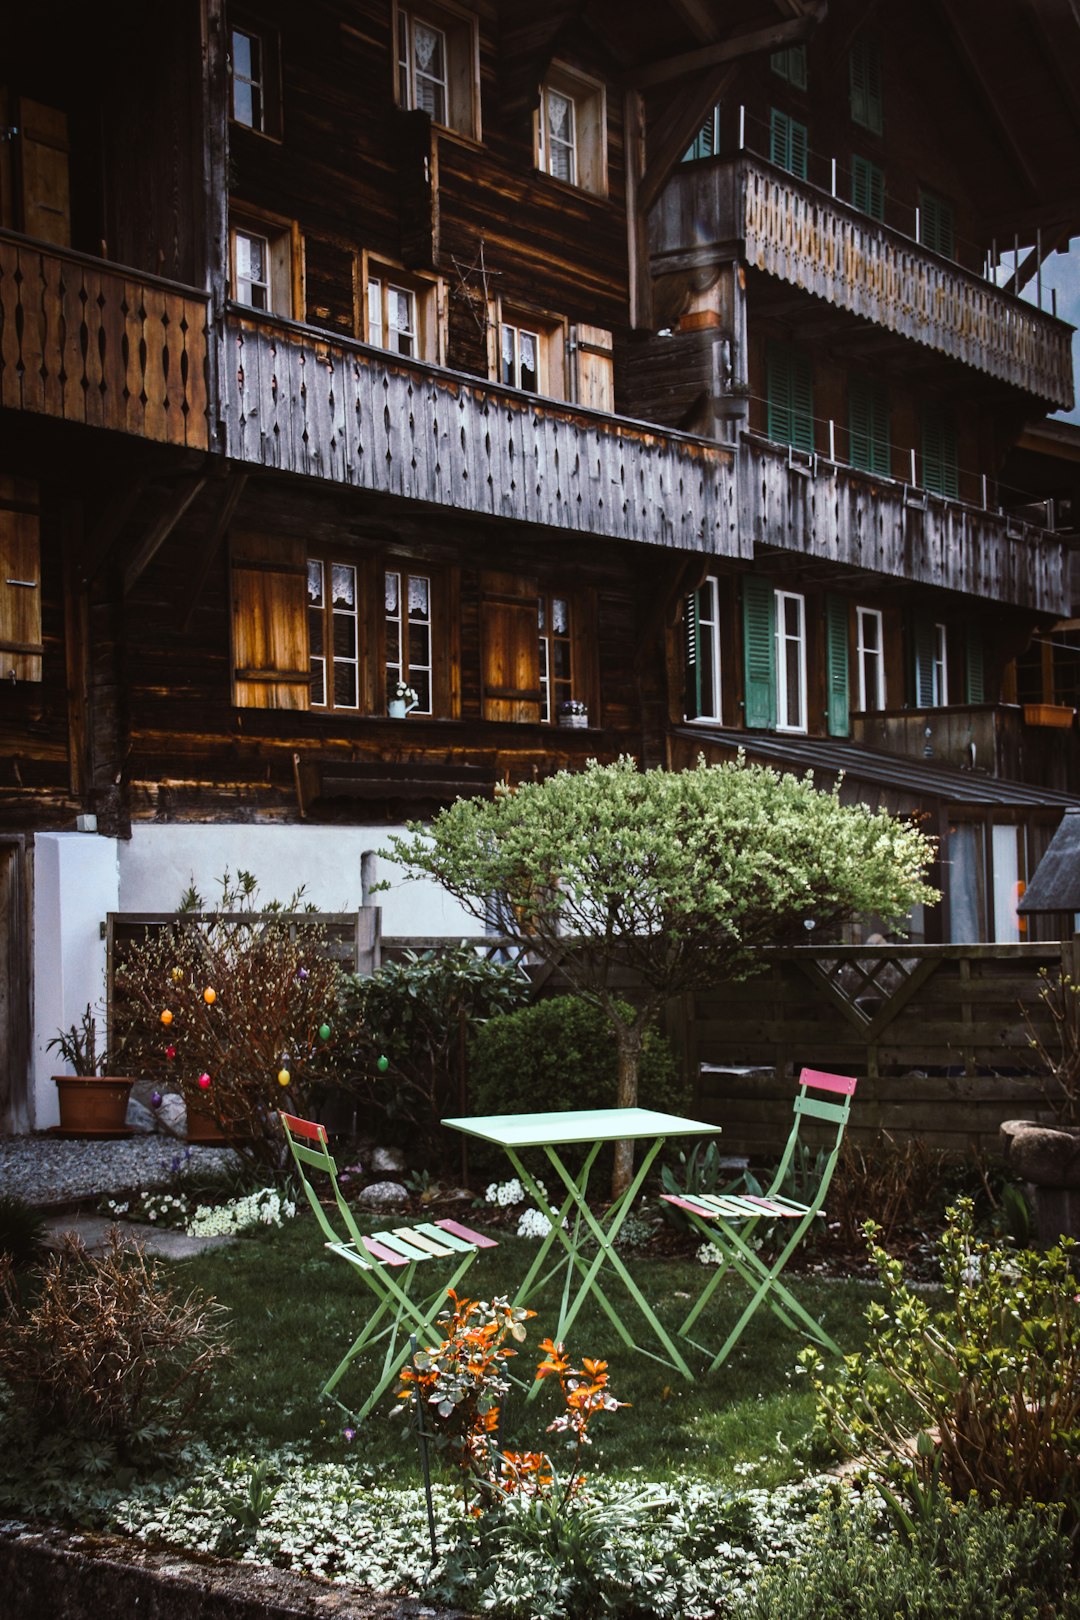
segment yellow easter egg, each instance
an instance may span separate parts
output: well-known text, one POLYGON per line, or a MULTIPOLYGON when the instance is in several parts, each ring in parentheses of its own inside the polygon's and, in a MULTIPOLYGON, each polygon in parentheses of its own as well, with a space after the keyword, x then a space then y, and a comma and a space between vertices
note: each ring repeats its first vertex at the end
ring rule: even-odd
POLYGON ((283 1087, 289 1086, 291 1079, 291 1075, 289 1069, 283 1068, 277 1074, 278 1084, 283 1087))
POLYGON ((173 1013, 167 1008, 160 1013, 160 1020, 163 1025, 167 1026, 171 1024, 173 1020, 173 1013))

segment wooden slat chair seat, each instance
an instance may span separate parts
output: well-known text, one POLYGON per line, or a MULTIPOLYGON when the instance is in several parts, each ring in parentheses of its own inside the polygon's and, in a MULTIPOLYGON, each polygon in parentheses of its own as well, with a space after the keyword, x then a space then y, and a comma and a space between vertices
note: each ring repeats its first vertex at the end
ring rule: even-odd
POLYGON ((821 1324, 810 1315, 780 1280, 781 1273, 814 1220, 824 1215, 823 1204, 836 1167, 857 1081, 851 1078, 803 1068, 799 1077, 791 1132, 769 1189, 761 1196, 662 1194, 663 1200, 684 1211, 691 1225, 721 1254, 721 1263, 715 1268, 679 1330, 684 1338, 711 1356, 710 1372, 723 1364, 760 1305, 767 1303, 778 1318, 794 1331, 804 1333, 834 1354, 841 1354, 837 1345, 821 1324), (835 1127, 833 1144, 812 1202, 806 1205, 779 1192, 799 1145, 801 1125, 808 1118, 835 1127), (690 1335, 692 1330, 729 1270, 741 1277, 751 1290, 751 1300, 716 1354, 690 1335), (761 1220, 793 1222, 777 1257, 767 1265, 752 1245, 755 1231, 761 1220))
POLYGON ((281 1112, 281 1121, 304 1191, 325 1238, 325 1247, 351 1264, 374 1295, 373 1309, 350 1349, 320 1391, 354 1413, 333 1393, 353 1361, 367 1346, 386 1340, 381 1369, 375 1386, 353 1417, 360 1423, 393 1382, 410 1353, 410 1336, 414 1334, 426 1345, 439 1335, 432 1324, 450 1289, 456 1288, 482 1249, 497 1247, 496 1241, 449 1218, 391 1228, 368 1235, 361 1234, 340 1188, 336 1163, 329 1150, 326 1130, 321 1124, 281 1112), (414 1278, 418 1267, 449 1261, 452 1274, 427 1293, 414 1298, 414 1278), (317 1170, 326 1174, 342 1230, 335 1226, 307 1171, 317 1170))

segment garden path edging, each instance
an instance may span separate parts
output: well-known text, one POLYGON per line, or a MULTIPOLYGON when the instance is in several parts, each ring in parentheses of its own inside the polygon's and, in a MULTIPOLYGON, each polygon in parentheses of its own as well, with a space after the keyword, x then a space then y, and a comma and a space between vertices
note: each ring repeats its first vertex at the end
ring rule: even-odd
POLYGON ((101 1620, 101 1616, 138 1615, 141 1620, 471 1620, 463 1610, 440 1608, 420 1599, 389 1596, 271 1567, 185 1553, 177 1549, 153 1549, 132 1538, 65 1531, 0 1520, 0 1612, 14 1616, 58 1615, 65 1620, 101 1620))

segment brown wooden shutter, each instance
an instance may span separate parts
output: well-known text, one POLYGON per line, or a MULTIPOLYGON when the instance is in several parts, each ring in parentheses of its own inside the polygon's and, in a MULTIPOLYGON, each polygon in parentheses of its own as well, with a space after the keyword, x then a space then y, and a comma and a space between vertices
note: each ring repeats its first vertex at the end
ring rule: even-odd
POLYGON ((19 104, 18 133, 14 139, 21 204, 22 229, 26 235, 60 246, 71 246, 67 118, 63 111, 22 97, 19 104))
POLYGON ((292 538, 244 533, 231 537, 233 701, 239 707, 294 709, 307 709, 310 704, 310 679, 307 624, 307 562, 303 542, 292 538))
POLYGON ((537 723, 540 716, 538 597, 536 581, 509 575, 489 573, 482 576, 483 719, 537 723))
POLYGON ((609 413, 614 411, 612 336, 608 330, 582 324, 574 328, 573 337, 575 364, 575 401, 589 408, 609 413))
POLYGON ((42 676, 41 577, 40 566, 40 525, 37 484, 33 481, 0 475, 0 680, 41 682, 42 676))

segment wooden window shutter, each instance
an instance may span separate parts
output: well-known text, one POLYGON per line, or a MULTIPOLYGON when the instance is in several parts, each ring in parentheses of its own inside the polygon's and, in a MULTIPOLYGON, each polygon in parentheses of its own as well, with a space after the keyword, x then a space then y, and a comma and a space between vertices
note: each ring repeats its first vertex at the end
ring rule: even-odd
POLYGON ((744 693, 744 720, 748 728, 764 729, 775 725, 776 706, 775 593, 771 581, 753 576, 746 576, 743 581, 744 693))
POLYGON ((955 257, 955 220, 953 208, 949 202, 923 190, 919 195, 919 242, 930 250, 949 258, 955 257))
POLYGON ((611 414, 614 409, 612 338, 610 331, 597 327, 582 324, 571 328, 571 343, 574 360, 574 397, 576 402, 588 408, 611 414))
POLYGON ((981 704, 986 701, 985 690, 984 657, 982 634, 977 626, 968 626, 965 643, 966 687, 966 701, 972 704, 981 704))
POLYGON ((687 718, 696 718, 702 713, 701 682, 701 669, 699 617, 699 591, 686 596, 684 610, 684 713, 687 718))
POLYGON ((884 217, 885 178, 882 169, 874 163, 857 154, 852 157, 852 206, 880 222, 884 217))
POLYGON ((806 179, 808 170, 808 132, 806 126, 778 109, 772 108, 770 118, 770 161, 801 179, 806 179))
POLYGON ((879 135, 883 133, 883 97, 880 50, 876 39, 868 37, 854 41, 849 58, 850 113, 853 121, 879 135))
POLYGON ((807 452, 814 451, 813 388, 813 369, 806 357, 781 344, 768 344, 766 364, 766 379, 769 437, 807 452))
POLYGON ((955 419, 939 405, 929 405, 924 408, 922 426, 922 482, 927 489, 942 495, 954 498, 958 497, 958 451, 955 419))
POLYGON ((935 639, 934 620, 925 614, 914 613, 909 623, 911 700, 915 709, 925 709, 933 706, 935 639))
POLYGON ((829 595, 826 600, 827 727, 829 735, 845 737, 849 735, 849 624, 848 605, 845 598, 829 595))
POLYGON ((849 376, 848 394, 849 406, 849 457, 851 464, 861 470, 887 477, 891 471, 891 459, 888 396, 884 385, 869 377, 856 373, 849 376))
POLYGON ((233 703, 239 707, 307 710, 310 704, 310 676, 307 621, 307 559, 302 539, 245 533, 233 535, 230 548, 233 675, 233 703))
POLYGON ((540 718, 539 627, 539 603, 537 581, 510 575, 489 573, 482 576, 481 624, 483 677, 482 713, 485 720, 538 723, 540 718))
POLYGON ((68 130, 66 112, 23 97, 19 103, 18 133, 14 138, 23 233, 29 236, 60 246, 71 246, 68 130))
POLYGON ((0 680, 40 682, 42 678, 42 628, 40 550, 40 525, 37 484, 33 481, 0 475, 0 680))

